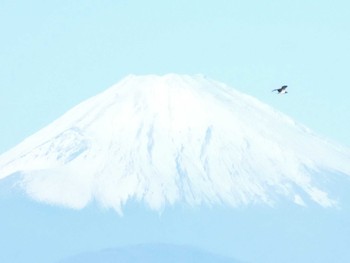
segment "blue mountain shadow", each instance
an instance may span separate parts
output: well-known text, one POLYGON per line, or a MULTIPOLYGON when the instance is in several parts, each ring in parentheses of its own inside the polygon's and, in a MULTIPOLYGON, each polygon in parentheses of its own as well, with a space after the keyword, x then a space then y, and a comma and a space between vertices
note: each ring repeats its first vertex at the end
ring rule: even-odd
POLYGON ((213 254, 193 247, 165 244, 144 244, 142 245, 138 245, 119 248, 107 249, 101 251, 84 253, 59 261, 59 263, 242 263, 242 261, 238 261, 230 258, 213 254))

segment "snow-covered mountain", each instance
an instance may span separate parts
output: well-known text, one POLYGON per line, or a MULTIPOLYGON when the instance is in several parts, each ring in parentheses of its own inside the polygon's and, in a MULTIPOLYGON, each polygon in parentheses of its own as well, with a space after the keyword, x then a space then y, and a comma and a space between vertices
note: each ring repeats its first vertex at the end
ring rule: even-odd
POLYGON ((193 205, 221 203, 234 206, 256 203, 274 204, 284 198, 301 206, 313 202, 325 207, 337 206, 336 197, 327 187, 327 182, 338 174, 350 175, 350 150, 330 142, 316 135, 307 128, 267 105, 224 84, 199 76, 169 74, 164 76, 129 76, 105 91, 83 102, 43 129, 34 134, 12 149, 0 156, 0 182, 9 178, 35 200, 77 208, 83 208, 92 200, 121 212, 124 204, 129 200, 144 202, 153 209, 157 210, 168 204, 183 202, 193 205))

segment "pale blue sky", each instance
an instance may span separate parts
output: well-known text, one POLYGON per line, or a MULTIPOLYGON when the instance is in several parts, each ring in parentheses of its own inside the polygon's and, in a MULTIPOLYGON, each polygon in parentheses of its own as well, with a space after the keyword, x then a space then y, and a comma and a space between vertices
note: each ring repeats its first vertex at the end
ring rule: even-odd
MULTIPOLYGON (((5 152, 25 138, 50 123, 69 109, 84 100, 99 93, 129 74, 201 73, 251 95, 289 115, 318 133, 350 147, 350 85, 348 80, 350 55, 350 1, 327 0, 241 0, 94 0, 0 0, 0 153, 5 152), (289 94, 280 97, 270 91, 284 84, 289 85, 289 94)), ((256 262, 286 262, 331 262, 335 254, 338 262, 347 262, 350 256, 348 246, 350 241, 348 203, 344 210, 296 209, 288 207, 283 210, 253 210, 205 211, 196 209, 178 214, 169 208, 161 217, 154 213, 146 214, 128 211, 128 217, 120 218, 110 211, 97 214, 87 209, 80 212, 59 209, 28 201, 7 199, 0 197, 0 210, 7 216, 2 216, 0 245, 3 249, 0 258, 14 262, 45 262, 79 252, 115 246, 127 243, 131 244, 161 240, 173 243, 188 243, 224 254, 256 262)), ((349 192, 344 183, 344 196, 349 192)))
POLYGON ((350 56, 350 2, 333 0, 247 1, 221 0, 194 1, 188 0, 167 1, 161 0, 140 1, 130 0, 118 1, 106 0, 92 1, 82 0, 26 1, 0 0, 0 31, 2 35, 0 43, 0 116, 1 128, 0 153, 12 147, 23 139, 51 122, 79 102, 104 90, 128 74, 201 73, 209 77, 226 83, 241 91, 252 95, 289 115, 319 133, 343 144, 350 146, 349 66, 350 56), (283 97, 272 94, 271 90, 284 84, 289 85, 289 94, 283 97))

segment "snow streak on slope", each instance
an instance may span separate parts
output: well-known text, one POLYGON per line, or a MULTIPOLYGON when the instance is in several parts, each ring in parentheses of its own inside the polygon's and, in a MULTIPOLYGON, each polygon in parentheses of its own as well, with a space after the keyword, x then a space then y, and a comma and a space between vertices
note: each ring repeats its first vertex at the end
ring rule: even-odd
POLYGON ((315 135, 305 127, 257 100, 223 84, 198 76, 182 76, 170 74, 163 76, 129 76, 106 91, 78 105, 50 125, 30 137, 0 157, 0 179, 18 172, 22 174, 19 183, 31 197, 41 201, 79 208, 86 206, 91 200, 96 200, 105 206, 121 211, 121 207, 131 198, 144 202, 154 209, 161 209, 165 204, 183 201, 192 204, 211 203, 225 203, 233 206, 252 203, 274 204, 279 197, 287 198, 300 205, 305 205, 309 199, 325 207, 334 206, 335 202, 320 185, 329 171, 350 175, 350 151, 329 142, 315 135))

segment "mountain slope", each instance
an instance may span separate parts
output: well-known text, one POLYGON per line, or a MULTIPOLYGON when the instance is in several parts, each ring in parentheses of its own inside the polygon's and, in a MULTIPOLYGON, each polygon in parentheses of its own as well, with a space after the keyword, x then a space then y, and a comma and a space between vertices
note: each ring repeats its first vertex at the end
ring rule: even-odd
POLYGON ((200 76, 182 76, 171 74, 163 76, 129 76, 106 91, 78 105, 48 126, 28 138, 8 152, 0 156, 0 179, 20 173, 17 184, 36 200, 78 208, 82 208, 93 200, 121 212, 123 204, 132 199, 144 202, 153 209, 159 210, 165 205, 182 201, 192 204, 209 204, 222 203, 234 206, 252 203, 262 203, 273 204, 281 198, 286 198, 300 205, 306 205, 310 200, 325 207, 336 206, 336 201, 328 195, 326 184, 330 179, 329 173, 350 175, 350 151, 324 140, 290 118, 255 99, 223 84, 200 76))

